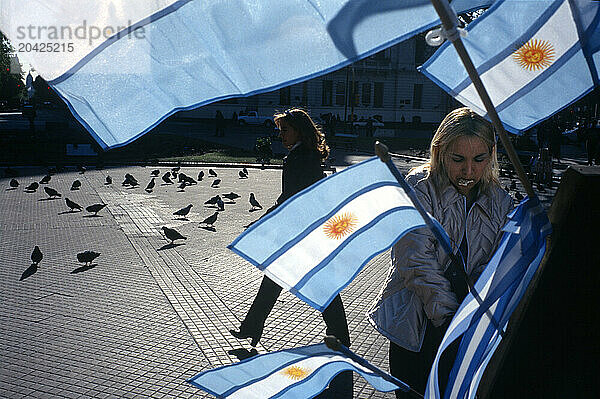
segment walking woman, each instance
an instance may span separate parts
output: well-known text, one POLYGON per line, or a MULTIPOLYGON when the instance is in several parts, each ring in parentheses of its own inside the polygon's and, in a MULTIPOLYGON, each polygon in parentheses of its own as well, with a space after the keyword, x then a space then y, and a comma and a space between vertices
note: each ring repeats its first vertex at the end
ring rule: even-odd
MULTIPOLYGON (((327 158, 329 151, 324 135, 311 118, 307 112, 299 108, 294 108, 284 112, 274 114, 274 122, 279 129, 283 145, 289 150, 289 154, 284 158, 282 181, 282 193, 277 199, 275 205, 267 210, 266 214, 272 211, 290 197, 311 185, 325 176, 321 163, 327 158)), ((257 294, 245 318, 242 322, 238 331, 230 330, 231 334, 239 339, 251 338, 251 345, 256 346, 262 335, 266 319, 274 306, 282 288, 265 275, 257 294)), ((350 347, 350 339, 344 307, 339 293, 327 308, 321 313, 327 327, 326 334, 336 336, 345 346, 350 347)), ((330 383, 329 390, 318 397, 333 397, 352 398, 352 372, 343 372, 330 383)))
MULTIPOLYGON (((412 170, 406 179, 414 188, 421 203, 427 211, 441 223, 452 241, 454 253, 460 253, 464 260, 464 271, 472 283, 476 281, 498 245, 507 214, 513 207, 513 200, 499 184, 494 128, 490 123, 468 108, 460 108, 449 113, 441 123, 432 140, 430 148, 431 157, 428 162, 412 170)), ((446 271, 463 266, 451 264, 449 258, 428 229, 422 227, 402 237, 392 248, 392 265, 385 286, 368 315, 375 328, 390 340, 389 359, 391 374, 404 381, 417 391, 424 392, 428 375, 441 340, 457 308, 468 292, 467 279, 453 278, 446 271)), ((443 393, 459 345, 457 340, 442 356, 439 370, 440 388, 443 393)), ((407 393, 396 391, 396 398, 402 398, 407 393)))

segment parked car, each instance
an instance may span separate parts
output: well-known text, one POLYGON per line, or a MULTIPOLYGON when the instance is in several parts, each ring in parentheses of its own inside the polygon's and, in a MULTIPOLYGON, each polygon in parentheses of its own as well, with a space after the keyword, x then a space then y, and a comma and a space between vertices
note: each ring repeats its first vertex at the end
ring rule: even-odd
POLYGON ((249 112, 241 113, 238 117, 238 123, 241 125, 263 125, 267 127, 272 127, 275 125, 272 116, 264 116, 258 115, 257 111, 247 111, 249 112))
POLYGON ((370 120, 371 122, 373 127, 376 128, 382 128, 384 127, 384 123, 377 119, 373 117, 370 117, 366 119, 364 117, 362 118, 361 118, 357 121, 353 122, 353 125, 359 127, 366 127, 368 124, 370 120))

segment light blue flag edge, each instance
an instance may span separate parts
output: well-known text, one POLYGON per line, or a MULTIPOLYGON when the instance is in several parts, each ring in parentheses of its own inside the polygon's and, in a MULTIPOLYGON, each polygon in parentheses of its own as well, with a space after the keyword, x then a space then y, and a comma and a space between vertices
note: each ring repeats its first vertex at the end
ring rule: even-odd
MULTIPOLYGON (((562 61, 554 63, 543 73, 516 93, 511 96, 512 100, 505 101, 496 109, 498 113, 518 99, 520 95, 524 95, 536 87, 538 81, 543 81, 555 71, 560 68, 566 61, 570 60, 569 54, 576 52, 573 48, 561 57, 562 61)), ((429 72, 427 69, 453 43, 447 41, 421 66, 416 69, 422 73, 451 96, 455 98, 458 92, 447 85, 429 72)), ((527 126, 522 128, 516 128, 502 121, 503 126, 507 132, 519 135, 547 119, 578 101, 594 90, 593 84, 589 89, 556 110, 545 118, 541 118, 527 126)), ((579 43, 579 47, 575 50, 582 50, 584 56, 588 65, 590 74, 593 81, 596 86, 600 85, 598 74, 593 57, 593 52, 597 52, 600 48, 592 48, 586 43, 579 43)), ((465 30, 468 32, 486 19, 486 14, 490 14, 504 3, 507 0, 496 0, 485 13, 467 26, 465 30)), ((554 10, 564 1, 569 2, 572 12, 577 15, 578 7, 573 3, 578 0, 547 0, 548 4, 552 3, 548 8, 554 10)), ((600 22, 600 13, 597 6, 595 19, 588 28, 588 32, 592 32, 598 30, 596 34, 600 33, 598 26, 600 22)), ((580 39, 584 36, 580 22, 576 17, 575 21, 578 31, 580 39)), ((538 20, 526 31, 531 32, 543 23, 538 20)), ((489 69, 485 66, 490 64, 491 60, 477 68, 478 73, 482 73, 482 68, 489 69)), ((467 81, 470 83, 468 76, 459 87, 463 88, 467 81)), ((489 120, 489 116, 485 113, 484 117, 489 120)))
MULTIPOLYGON (((309 357, 324 355, 337 355, 347 357, 341 352, 334 351, 328 347, 323 343, 300 347, 281 350, 247 358, 239 362, 204 371, 191 378, 185 380, 192 385, 219 398, 224 398, 240 389, 253 384, 273 374, 278 371, 309 357), (228 383, 234 386, 220 393, 197 381, 203 376, 217 372, 221 370, 242 366, 251 362, 264 362, 266 357, 273 357, 281 353, 285 353, 291 355, 289 360, 283 363, 277 361, 273 361, 274 368, 268 367, 262 374, 253 379, 239 383, 233 379, 228 383)), ((318 391, 310 392, 312 397, 323 391, 328 385, 331 380, 340 373, 347 370, 354 371, 360 375, 376 389, 382 392, 389 392, 394 390, 404 388, 386 380, 374 372, 359 371, 356 367, 346 362, 339 361, 335 361, 323 365, 317 369, 313 371, 309 377, 290 385, 270 398, 278 398, 283 396, 287 392, 305 384, 314 378, 319 377, 319 373, 328 366, 334 364, 338 365, 343 364, 344 368, 339 369, 324 382, 318 391)))
MULTIPOLYGON (((324 304, 319 304, 304 295, 300 290, 306 282, 306 278, 301 279, 299 286, 291 287, 289 291, 303 301, 322 313, 338 294, 347 286, 351 283, 369 261, 374 257, 390 248, 406 234, 417 228, 427 227, 425 220, 421 223, 404 230, 388 245, 368 256, 349 279, 332 294, 324 304)), ((336 178, 338 174, 333 174, 319 181, 291 197, 278 207, 272 212, 266 215, 241 234, 230 244, 226 247, 262 271, 267 267, 264 265, 260 264, 249 255, 235 247, 236 243, 262 224, 284 210, 295 199, 309 192, 318 188, 321 184, 325 184, 329 179, 336 178)), ((355 237, 359 237, 361 233, 368 230, 374 224, 384 218, 379 216, 375 221, 355 232, 345 240, 343 246, 348 245, 355 237)), ((373 157, 362 162, 350 166, 340 173, 343 173, 355 167, 363 166, 367 163, 372 162, 382 162, 378 157, 373 157)), ((431 218, 434 224, 440 231, 443 237, 447 238, 447 234, 437 220, 431 218)), ((403 185, 397 182, 388 184, 400 187, 405 190, 412 189, 405 181, 403 185)), ((400 207, 387 212, 382 216, 387 216, 403 209, 411 209, 404 207, 400 207)), ((336 209, 341 208, 348 199, 344 199, 336 209)), ((313 276, 317 271, 311 270, 308 275, 313 276)), ((415 213, 423 220, 415 209, 415 213)), ((332 258, 329 255, 327 259, 332 258)))

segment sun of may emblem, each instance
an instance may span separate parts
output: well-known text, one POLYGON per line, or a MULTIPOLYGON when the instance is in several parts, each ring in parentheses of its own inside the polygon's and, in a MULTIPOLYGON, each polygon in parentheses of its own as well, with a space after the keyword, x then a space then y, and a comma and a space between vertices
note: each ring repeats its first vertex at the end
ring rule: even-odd
POLYGON ((338 239, 343 237, 353 231, 356 226, 357 222, 357 218, 349 212, 346 212, 333 217, 326 222, 323 228, 325 233, 329 238, 338 239))
POLYGON ((308 369, 296 366, 291 366, 282 370, 282 374, 293 380, 294 380, 298 381, 303 379, 310 374, 310 370, 308 369))
POLYGON ((523 45, 516 51, 512 55, 513 59, 523 68, 531 71, 543 69, 551 65, 554 60, 554 50, 552 46, 548 41, 536 39, 532 39, 523 45))

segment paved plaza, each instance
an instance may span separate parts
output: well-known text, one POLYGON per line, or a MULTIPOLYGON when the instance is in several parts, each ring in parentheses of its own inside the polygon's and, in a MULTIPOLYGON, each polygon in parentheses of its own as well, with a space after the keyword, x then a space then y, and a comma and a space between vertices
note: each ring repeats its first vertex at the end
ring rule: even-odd
MULTIPOLYGON (((280 193, 281 169, 249 168, 249 179, 238 179, 239 167, 212 166, 222 181, 218 188, 211 188, 211 177, 181 191, 174 185, 163 185, 159 177, 152 194, 144 191, 152 169, 169 170, 170 165, 114 167, 101 170, 89 169, 82 175, 69 166, 31 194, 22 188, 42 178, 48 170, 34 167, 16 167, 20 187, 10 190, 8 177, 0 178, 0 299, 0 398, 195 398, 212 397, 185 382, 199 372, 235 362, 251 349, 248 341, 240 341, 229 335, 229 329, 238 327, 258 289, 262 276, 258 270, 226 248, 243 230, 243 226, 259 217, 264 211, 249 212, 248 196, 252 191, 266 210, 280 193), (227 201, 212 230, 200 227, 200 222, 217 210, 204 204, 211 196, 232 192, 242 195, 235 203, 227 201), (84 207, 97 203, 108 204, 96 217, 85 211, 71 213, 65 202, 65 196, 84 207), (161 226, 173 227, 188 238, 172 245, 161 235, 161 226), (76 254, 86 250, 101 252, 90 268, 77 261, 76 254), (36 272, 32 274, 30 254, 37 244, 44 256, 36 272), (136 189, 120 185, 126 173, 132 174, 141 184, 136 189), (187 218, 178 218, 171 213, 189 204, 193 205, 187 218), (43 189, 44 185, 62 192, 62 198, 50 199, 43 189), (69 190, 75 178, 82 182, 80 190, 69 190), (113 184, 105 185, 106 175, 112 176, 113 184)), ((353 351, 386 371, 388 343, 366 320, 365 314, 384 283, 389 263, 389 251, 376 256, 341 294, 347 312, 353 351)), ((263 337, 257 349, 260 353, 322 342, 326 329, 319 313, 289 293, 284 291, 268 320, 263 337)), ((376 393, 361 377, 355 375, 355 398, 393 398, 393 394, 376 393)), ((339 164, 347 165, 365 158, 365 154, 336 154, 339 164)), ((194 178, 210 166, 184 166, 180 170, 194 178)), ((396 159, 402 173, 416 165, 415 161, 396 159)), ((550 203, 555 189, 540 195, 546 206, 550 203)))

